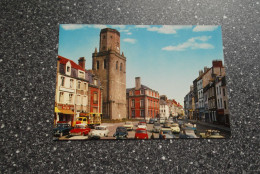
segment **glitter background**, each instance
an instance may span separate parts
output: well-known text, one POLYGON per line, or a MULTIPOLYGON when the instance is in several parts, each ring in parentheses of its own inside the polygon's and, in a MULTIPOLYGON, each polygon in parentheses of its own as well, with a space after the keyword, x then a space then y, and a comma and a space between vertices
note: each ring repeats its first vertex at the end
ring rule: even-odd
POLYGON ((0 0, 0 29, 1 33, 0 52, 1 117, 0 124, 1 155, 0 165, 1 173, 227 173, 260 173, 259 120, 260 97, 259 76, 260 63, 259 52, 260 4, 259 0, 212 0, 194 1, 184 0, 180 1, 166 0, 137 0, 119 1, 111 0, 101 1, 97 0, 93 1, 82 0, 76 1, 35 1, 20 1, 0 0), (102 141, 70 142, 52 141, 52 130, 56 72, 56 60, 58 45, 58 35, 59 25, 64 23, 105 24, 132 24, 207 25, 222 25, 225 63, 227 67, 227 82, 230 104, 232 137, 230 139, 216 140, 201 139, 197 140, 147 141, 102 141))

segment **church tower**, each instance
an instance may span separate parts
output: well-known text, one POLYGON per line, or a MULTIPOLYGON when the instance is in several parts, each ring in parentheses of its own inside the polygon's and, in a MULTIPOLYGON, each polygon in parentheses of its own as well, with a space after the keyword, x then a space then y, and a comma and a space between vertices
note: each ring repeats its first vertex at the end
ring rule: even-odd
POLYGON ((103 89, 103 100, 102 109, 104 118, 115 119, 119 119, 126 118, 126 58, 123 53, 120 55, 120 34, 116 29, 105 28, 100 31, 100 35, 99 52, 96 48, 95 51, 92 55, 92 69, 94 73, 98 76, 101 82, 103 89))

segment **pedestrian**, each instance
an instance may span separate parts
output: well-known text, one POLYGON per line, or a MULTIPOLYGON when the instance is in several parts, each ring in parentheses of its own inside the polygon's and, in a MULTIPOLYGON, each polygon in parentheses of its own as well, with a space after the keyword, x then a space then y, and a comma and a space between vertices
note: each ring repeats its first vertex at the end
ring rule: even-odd
POLYGON ((156 138, 154 136, 154 134, 153 132, 150 138, 152 139, 156 138))
POLYGON ((159 135, 159 139, 164 139, 163 132, 162 130, 159 135))

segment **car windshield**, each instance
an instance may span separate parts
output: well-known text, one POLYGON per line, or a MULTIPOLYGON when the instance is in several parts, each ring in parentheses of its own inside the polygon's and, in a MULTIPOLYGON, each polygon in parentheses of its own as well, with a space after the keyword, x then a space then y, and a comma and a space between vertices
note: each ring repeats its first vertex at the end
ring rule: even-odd
POLYGON ((146 130, 136 130, 136 133, 142 133, 146 134, 146 130))
POLYGON ((75 128, 85 128, 85 125, 75 125, 75 128))
POLYGON ((146 123, 138 123, 138 125, 146 125, 146 123))
POLYGON ((78 118, 78 121, 82 121, 82 118, 78 118))
POLYGON ((103 127, 95 127, 95 130, 105 130, 107 128, 103 127))
POLYGON ((174 124, 173 123, 172 127, 178 127, 178 125, 174 124))
POLYGON ((64 128, 68 126, 64 124, 63 124, 57 124, 57 127, 62 128, 64 128))
POLYGON ((154 123, 154 126, 160 126, 160 123, 154 123))
POLYGON ((194 130, 189 129, 185 129, 185 133, 188 134, 194 134, 194 130))
POLYGON ((163 132, 162 130, 163 134, 172 134, 171 130, 163 130, 163 132))

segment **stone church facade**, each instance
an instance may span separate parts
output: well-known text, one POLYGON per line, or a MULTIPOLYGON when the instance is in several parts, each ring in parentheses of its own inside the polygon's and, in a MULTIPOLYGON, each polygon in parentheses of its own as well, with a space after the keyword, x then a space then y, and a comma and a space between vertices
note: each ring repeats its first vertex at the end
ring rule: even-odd
POLYGON ((102 107, 103 113, 104 118, 113 119, 119 119, 126 118, 126 58, 123 53, 123 51, 120 55, 120 34, 116 29, 105 28, 100 31, 100 35, 99 52, 96 48, 95 51, 92 55, 92 69, 94 74, 98 76, 101 82, 103 89, 103 103, 102 107))

